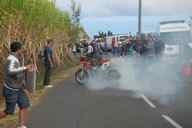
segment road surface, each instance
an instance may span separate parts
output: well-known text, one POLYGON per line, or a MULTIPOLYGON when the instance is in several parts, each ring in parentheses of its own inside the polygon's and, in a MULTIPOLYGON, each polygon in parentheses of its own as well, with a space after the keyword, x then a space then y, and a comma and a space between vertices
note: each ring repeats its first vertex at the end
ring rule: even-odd
POLYGON ((176 102, 172 104, 168 105, 162 105, 157 102, 152 100, 144 95, 138 96, 136 97, 134 93, 130 91, 123 91, 112 89, 108 89, 97 91, 89 90, 85 87, 77 85, 74 80, 69 79, 58 83, 53 89, 48 90, 47 94, 42 100, 40 104, 33 108, 28 122, 29 128, 192 128, 192 113, 191 115, 192 109, 189 102, 182 103, 178 101, 179 105, 176 102))

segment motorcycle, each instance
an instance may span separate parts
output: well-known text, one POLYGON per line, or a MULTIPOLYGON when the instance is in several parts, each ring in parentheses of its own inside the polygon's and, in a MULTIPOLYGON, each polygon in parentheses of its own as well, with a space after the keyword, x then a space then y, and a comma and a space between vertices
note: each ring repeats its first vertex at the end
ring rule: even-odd
POLYGON ((81 57, 80 59, 80 63, 81 67, 76 71, 75 76, 75 80, 78 84, 83 85, 87 84, 89 79, 92 78, 94 78, 96 76, 101 76, 106 80, 116 80, 120 79, 120 74, 117 70, 113 68, 111 63, 109 59, 102 58, 100 59, 99 60, 86 57, 81 57))

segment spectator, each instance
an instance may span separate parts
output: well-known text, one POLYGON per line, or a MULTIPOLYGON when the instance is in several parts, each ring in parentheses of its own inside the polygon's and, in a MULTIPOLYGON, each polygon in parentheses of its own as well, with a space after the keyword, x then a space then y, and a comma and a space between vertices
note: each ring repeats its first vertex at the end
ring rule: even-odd
POLYGON ((92 44, 90 42, 88 45, 87 56, 90 58, 94 57, 93 56, 94 49, 92 44))
POLYGON ((72 51, 75 56, 77 52, 77 46, 78 45, 74 44, 72 46, 72 51))
POLYGON ((118 54, 118 37, 113 37, 112 40, 112 51, 114 56, 118 54))
POLYGON ((105 37, 104 42, 104 51, 106 52, 108 49, 107 39, 105 37))
POLYGON ((161 54, 164 49, 164 44, 162 40, 161 42, 161 40, 156 38, 154 45, 155 49, 155 55, 157 56, 161 55, 161 54))
POLYGON ((14 114, 16 106, 17 104, 19 108, 19 116, 18 114, 19 119, 18 128, 28 128, 24 125, 26 125, 27 116, 27 112, 30 105, 28 96, 24 90, 25 80, 25 72, 28 71, 32 71, 33 69, 33 65, 22 66, 22 62, 20 62, 19 58, 21 58, 23 53, 22 44, 19 42, 13 42, 10 47, 11 50, 11 54, 8 56, 7 61, 5 67, 5 78, 4 82, 5 82, 3 90, 3 94, 5 98, 6 107, 5 111, 0 113, 0 119, 4 118, 8 115, 10 115, 14 114))
POLYGON ((141 40, 141 36, 139 35, 137 35, 135 42, 135 51, 140 55, 144 54, 143 53, 143 50, 144 46, 141 40))
POLYGON ((127 46, 126 50, 127 48, 127 55, 133 55, 134 50, 134 46, 135 44, 132 38, 133 37, 129 37, 127 44, 126 48, 127 46))
POLYGON ((53 40, 49 39, 48 41, 47 39, 47 44, 44 51, 45 61, 45 65, 44 63, 45 68, 44 81, 44 83, 43 83, 45 87, 46 88, 50 88, 54 87, 50 84, 50 80, 52 69, 54 65, 53 56, 53 52, 52 48, 53 44, 53 40))

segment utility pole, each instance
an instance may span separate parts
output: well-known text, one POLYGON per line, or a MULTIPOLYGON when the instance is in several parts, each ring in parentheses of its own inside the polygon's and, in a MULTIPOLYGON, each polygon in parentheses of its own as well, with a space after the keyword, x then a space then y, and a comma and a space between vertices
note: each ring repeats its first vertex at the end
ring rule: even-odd
POLYGON ((141 34, 142 30, 142 0, 139 0, 138 14, 138 33, 141 34))

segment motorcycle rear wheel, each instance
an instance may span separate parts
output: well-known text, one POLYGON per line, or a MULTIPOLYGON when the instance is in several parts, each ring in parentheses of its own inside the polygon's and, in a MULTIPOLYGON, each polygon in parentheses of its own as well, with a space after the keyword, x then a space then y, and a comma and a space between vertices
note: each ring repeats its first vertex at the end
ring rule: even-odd
POLYGON ((109 80, 119 80, 121 76, 119 72, 118 71, 114 69, 110 69, 107 74, 109 80))

